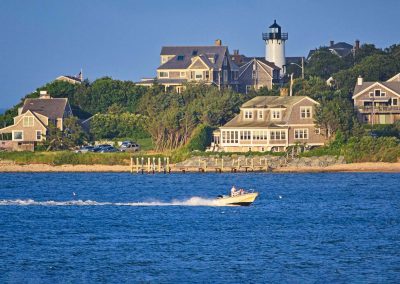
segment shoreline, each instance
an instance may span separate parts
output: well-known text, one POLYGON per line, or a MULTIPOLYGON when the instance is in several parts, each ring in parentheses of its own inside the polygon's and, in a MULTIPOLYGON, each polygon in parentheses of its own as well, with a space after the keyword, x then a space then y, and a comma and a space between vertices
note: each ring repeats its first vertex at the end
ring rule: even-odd
MULTIPOLYGON (((45 164, 24 164, 4 163, 0 163, 0 173, 16 173, 23 172, 27 173, 54 172, 78 172, 87 173, 92 172, 103 173, 130 172, 132 168, 128 165, 70 165, 72 164, 56 166, 45 164)), ((373 162, 367 162, 363 163, 339 164, 324 167, 313 167, 309 166, 303 167, 293 167, 291 166, 279 168, 269 171, 272 173, 306 173, 351 172, 377 172, 400 173, 400 162, 395 163, 373 162)), ((171 165, 171 173, 182 173, 181 169, 171 165)), ((191 170, 189 169, 184 172, 200 172, 195 167, 191 170)), ((231 173, 231 171, 227 169, 224 173, 231 173)), ((216 173, 213 171, 208 171, 205 173, 216 173)))

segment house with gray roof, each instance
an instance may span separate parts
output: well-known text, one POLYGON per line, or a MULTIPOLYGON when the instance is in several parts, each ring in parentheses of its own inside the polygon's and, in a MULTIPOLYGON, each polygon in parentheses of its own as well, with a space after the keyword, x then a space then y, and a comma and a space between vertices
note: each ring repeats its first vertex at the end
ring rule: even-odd
POLYGON ((220 88, 227 88, 238 89, 238 83, 239 67, 231 60, 227 46, 223 46, 221 40, 216 40, 215 46, 166 46, 162 47, 160 55, 160 65, 157 69, 157 77, 154 79, 146 79, 136 84, 148 86, 157 83, 163 85, 167 89, 172 88, 178 92, 182 92, 185 82, 199 82, 210 85, 214 85, 220 88))
POLYGON ((400 120, 400 77, 398 73, 387 81, 383 82, 376 81, 374 82, 365 82, 361 76, 357 80, 353 93, 352 99, 354 100, 354 105, 360 121, 364 123, 375 124, 391 124, 400 120))
POLYGON ((240 113, 227 123, 214 132, 214 138, 212 148, 227 152, 268 151, 283 151, 288 147, 293 145, 300 144, 312 147, 324 145, 327 140, 324 131, 317 127, 314 121, 315 111, 319 103, 306 96, 258 96, 241 105, 240 113))
POLYGON ((23 106, 18 111, 18 115, 14 119, 14 124, 0 129, 0 137, 4 137, 4 135, 10 134, 12 143, 10 144, 11 150, 28 150, 33 151, 36 144, 45 140, 48 127, 50 123, 51 123, 61 130, 63 130, 65 118, 72 116, 72 111, 67 98, 53 98, 45 91, 40 91, 40 97, 35 99, 30 98, 25 100, 23 106))
MULTIPOLYGON (((330 41, 330 45, 327 47, 330 52, 335 55, 341 58, 345 57, 349 55, 353 55, 360 47, 360 41, 356 40, 354 46, 350 44, 345 42, 341 42, 335 43, 334 41, 330 41)), ((313 50, 310 50, 306 60, 309 60, 317 51, 317 49, 313 50)))

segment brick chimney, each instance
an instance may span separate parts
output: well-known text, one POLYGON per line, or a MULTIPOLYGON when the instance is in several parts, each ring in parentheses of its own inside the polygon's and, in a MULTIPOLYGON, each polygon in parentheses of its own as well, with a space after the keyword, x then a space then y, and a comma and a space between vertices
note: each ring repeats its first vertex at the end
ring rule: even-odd
POLYGON ((330 46, 331 48, 334 44, 334 41, 332 39, 330 42, 330 46))
POLYGON ((222 46, 222 40, 218 39, 216 39, 215 42, 215 46, 222 46))
POLYGON ((288 96, 289 91, 288 88, 281 88, 280 91, 280 95, 281 97, 285 97, 288 96))

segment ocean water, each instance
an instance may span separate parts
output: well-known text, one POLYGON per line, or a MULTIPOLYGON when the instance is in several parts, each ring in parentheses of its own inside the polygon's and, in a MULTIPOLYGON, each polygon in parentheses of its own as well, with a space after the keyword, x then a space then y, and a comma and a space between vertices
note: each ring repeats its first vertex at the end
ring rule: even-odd
POLYGON ((0 175, 0 283, 400 283, 400 174, 368 173, 289 174, 190 174, 148 175, 81 173, 30 173, 4 174, 0 175), (228 191, 234 185, 259 191, 261 196, 249 207, 215 207, 211 199, 228 191))

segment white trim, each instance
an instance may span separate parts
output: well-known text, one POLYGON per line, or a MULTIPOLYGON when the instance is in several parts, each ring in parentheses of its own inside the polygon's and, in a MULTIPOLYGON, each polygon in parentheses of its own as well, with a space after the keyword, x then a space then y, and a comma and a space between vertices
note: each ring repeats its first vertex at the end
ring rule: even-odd
POLYGON ((316 101, 307 96, 306 96, 304 97, 298 101, 296 103, 292 104, 292 109, 293 107, 293 106, 301 102, 302 100, 307 99, 315 104, 319 105, 321 104, 316 101))
POLYGON ((42 141, 43 139, 43 135, 42 130, 36 130, 35 133, 35 140, 38 141, 42 141), (38 132, 40 132, 40 139, 38 139, 38 132))
POLYGON ((294 132, 294 137, 293 135, 294 140, 308 140, 310 137, 309 129, 307 128, 298 128, 296 129, 295 127, 293 134, 294 132), (296 139, 296 131, 302 131, 303 133, 303 138, 302 138, 297 137, 296 139), (306 134, 308 135, 305 135, 306 134), (305 137, 306 136, 308 137, 305 137))
POLYGON ((300 106, 300 119, 312 119, 313 117, 313 107, 311 106, 300 106), (310 110, 309 114, 311 115, 308 117, 307 116, 307 112, 308 108, 310 110), (302 117, 302 110, 304 110, 305 117, 302 117))
POLYGON ((389 91, 394 93, 392 94, 399 96, 400 98, 400 94, 397 92, 386 86, 379 82, 375 82, 375 83, 368 87, 360 91, 352 96, 353 101, 356 97, 357 97, 367 92, 369 92, 370 89, 376 87, 376 85, 380 86, 382 88, 386 89, 386 91, 389 91))
POLYGON ((12 130, 12 141, 24 141, 24 131, 22 130, 12 130), (22 138, 20 139, 14 139, 14 133, 17 132, 21 132, 22 134, 22 138))

